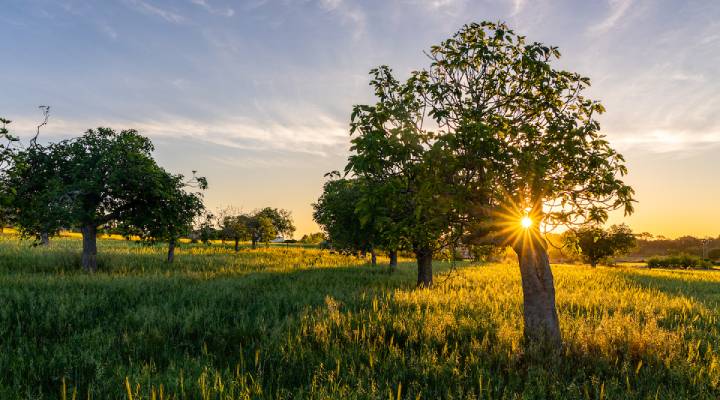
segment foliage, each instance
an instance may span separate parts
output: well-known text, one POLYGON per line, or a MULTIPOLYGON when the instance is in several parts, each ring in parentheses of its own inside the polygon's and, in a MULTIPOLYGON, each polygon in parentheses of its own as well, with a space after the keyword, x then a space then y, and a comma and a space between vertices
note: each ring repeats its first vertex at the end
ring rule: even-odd
POLYGON ((717 399, 720 395, 720 326, 720 299, 717 293, 720 277, 712 272, 553 266, 553 271, 562 290, 557 297, 566 349, 555 358, 522 356, 522 308, 519 272, 505 265, 460 266, 445 280, 448 264, 436 262, 437 278, 434 291, 414 290, 412 264, 404 263, 393 275, 361 266, 365 261, 325 251, 280 246, 235 253, 228 246, 185 245, 172 268, 161 261, 162 248, 117 240, 99 240, 104 272, 92 277, 81 274, 72 259, 81 243, 75 239, 57 239, 50 248, 29 248, 8 235, 0 237, 0 398, 58 399, 64 388, 68 399, 76 389, 79 399, 127 398, 126 379, 134 400, 160 398, 161 385, 166 398, 355 398, 360 399, 399 398, 660 399, 717 399))
POLYGON ((202 199, 202 192, 188 192, 187 188, 195 188, 199 190, 207 189, 207 178, 194 176, 190 181, 186 181, 184 176, 180 174, 171 174, 158 167, 157 174, 153 175, 154 180, 150 192, 146 192, 140 200, 144 203, 141 207, 145 211, 130 216, 123 222, 126 227, 128 233, 135 234, 144 240, 149 242, 164 241, 170 244, 169 257, 168 261, 172 261, 174 247, 181 237, 187 236, 191 233, 195 219, 203 213, 205 209, 202 199))
MULTIPOLYGON (((283 209, 267 207, 255 212, 252 217, 257 221, 253 224, 258 227, 267 223, 258 221, 266 218, 270 223, 276 233, 271 233, 272 237, 266 240, 258 240, 261 241, 266 241, 272 239, 278 234, 283 235, 288 237, 292 237, 296 229, 294 225, 290 211, 283 209)), ((262 232, 271 232, 270 228, 266 226, 262 232)))
POLYGON ((15 152, 14 145, 19 139, 15 136, 11 135, 7 127, 12 121, 0 117, 0 207, 0 231, 12 222, 14 215, 11 204, 13 194, 12 189, 7 180, 7 171, 12 165, 15 152))
POLYGON ((88 130, 83 136, 44 147, 32 146, 18 154, 18 161, 13 171, 14 186, 18 193, 17 207, 21 212, 17 223, 25 231, 39 234, 38 220, 51 221, 54 231, 63 226, 73 226, 78 227, 90 225, 97 227, 116 221, 123 221, 130 217, 145 212, 144 195, 153 190, 161 174, 151 155, 153 148, 150 140, 140 135, 134 130, 125 130, 118 133, 108 128, 99 128, 95 130, 88 130), (42 198, 35 206, 25 202, 38 197, 42 198), (53 207, 42 207, 40 203, 57 205, 53 207), (25 210, 30 214, 25 217, 25 210))
POLYGON ((711 267, 711 263, 708 262, 699 257, 686 254, 679 254, 681 255, 676 255, 661 257, 653 257, 647 260, 647 264, 648 268, 671 268, 694 269, 707 269, 711 267))
POLYGON ((271 240, 274 239, 279 232, 272 219, 265 214, 256 214, 247 219, 247 229, 250 236, 253 248, 255 247, 256 243, 260 242, 267 243, 271 240))
POLYGON ((323 232, 314 232, 316 233, 312 233, 303 235, 299 242, 305 244, 319 244, 326 240, 325 235, 323 232))
POLYGON ((65 150, 57 144, 52 144, 45 146, 34 144, 25 149, 19 150, 14 154, 12 167, 7 172, 6 184, 13 192, 10 205, 14 212, 15 225, 24 237, 34 237, 36 244, 46 237, 54 235, 64 226, 69 226, 69 215, 71 211, 72 202, 71 198, 76 192, 66 186, 71 182, 66 179, 67 168, 65 150))
POLYGON ((627 252, 636 246, 636 239, 631 230, 626 224, 614 225, 606 230, 599 226, 594 225, 583 227, 575 231, 568 238, 572 245, 576 246, 580 252, 585 262, 594 267, 600 262, 606 261, 609 258, 627 252))
POLYGON ((363 193, 358 179, 342 179, 333 174, 333 179, 328 180, 323 187, 323 193, 313 206, 314 211, 313 216, 316 223, 322 228, 334 249, 347 251, 368 251, 373 247, 373 242, 378 236, 370 224, 363 224, 357 212, 358 206, 363 193))

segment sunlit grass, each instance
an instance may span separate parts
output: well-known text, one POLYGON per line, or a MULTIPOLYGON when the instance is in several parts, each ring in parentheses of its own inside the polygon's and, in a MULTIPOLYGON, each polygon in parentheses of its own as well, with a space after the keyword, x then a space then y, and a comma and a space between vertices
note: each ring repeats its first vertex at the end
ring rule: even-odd
POLYGON ((0 244, 0 398, 57 398, 62 392, 82 398, 183 398, 233 399, 238 398, 522 398, 613 399, 720 398, 720 271, 676 271, 553 265, 557 288, 557 302, 565 344, 564 354, 552 359, 523 351, 520 277, 516 265, 463 265, 450 272, 448 263, 436 263, 436 287, 431 290, 414 290, 414 267, 409 259, 393 274, 385 267, 371 268, 365 260, 312 249, 274 247, 235 252, 228 246, 185 245, 179 250, 175 266, 163 262, 164 247, 146 247, 122 241, 100 240, 101 272, 89 277, 76 267, 79 240, 55 239, 49 249, 32 248, 5 237, 0 244))

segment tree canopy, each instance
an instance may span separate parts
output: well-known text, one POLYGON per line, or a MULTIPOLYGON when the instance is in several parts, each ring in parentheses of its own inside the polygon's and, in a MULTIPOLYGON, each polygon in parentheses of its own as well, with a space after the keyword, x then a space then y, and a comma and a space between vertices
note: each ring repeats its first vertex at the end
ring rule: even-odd
POLYGON ((637 241, 631 230, 627 225, 622 224, 620 225, 612 225, 609 229, 604 229, 600 226, 591 225, 581 227, 568 236, 569 244, 578 249, 582 258, 593 267, 609 258, 626 252, 635 247, 637 241))

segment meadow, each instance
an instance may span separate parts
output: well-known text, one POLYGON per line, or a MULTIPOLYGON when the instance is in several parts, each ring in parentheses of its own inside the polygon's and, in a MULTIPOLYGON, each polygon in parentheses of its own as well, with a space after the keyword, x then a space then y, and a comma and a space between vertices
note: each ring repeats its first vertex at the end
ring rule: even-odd
POLYGON ((90 276, 79 269, 80 240, 73 238, 54 239, 49 248, 32 248, 12 235, 0 235, 0 398, 63 399, 241 399, 249 398, 378 399, 720 399, 720 270, 695 271, 651 270, 634 267, 590 267, 578 265, 554 265, 558 307, 565 344, 562 355, 550 356, 523 349, 520 276, 516 264, 435 263, 435 287, 430 290, 415 290, 415 263, 405 258, 396 271, 367 265, 366 260, 317 249, 279 246, 234 252, 229 246, 182 244, 172 265, 164 262, 165 249, 118 240, 99 240, 99 272, 90 276))

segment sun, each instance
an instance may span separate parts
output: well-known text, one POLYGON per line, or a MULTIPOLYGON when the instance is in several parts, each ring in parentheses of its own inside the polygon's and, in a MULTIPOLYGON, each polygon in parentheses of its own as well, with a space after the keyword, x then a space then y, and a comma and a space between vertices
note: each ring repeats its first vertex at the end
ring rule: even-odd
POLYGON ((522 227, 527 229, 527 228, 531 227, 533 223, 531 218, 527 216, 525 216, 520 220, 522 227))

